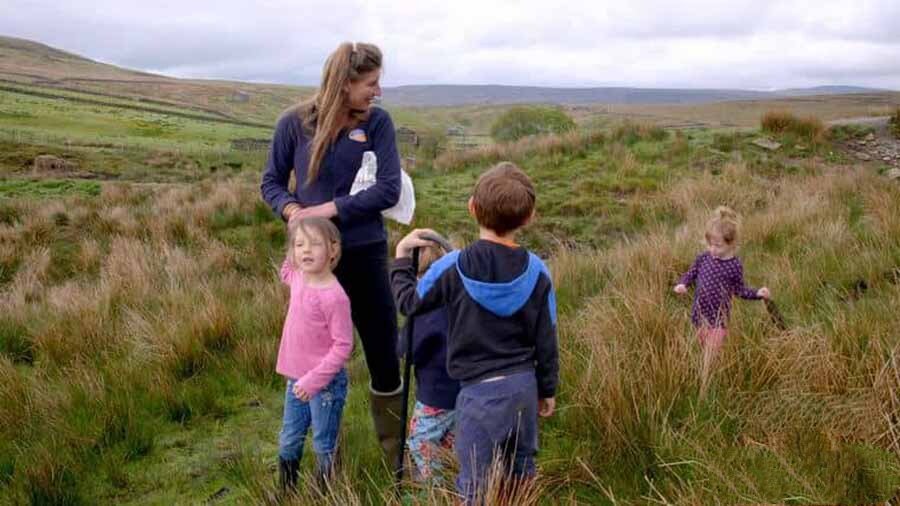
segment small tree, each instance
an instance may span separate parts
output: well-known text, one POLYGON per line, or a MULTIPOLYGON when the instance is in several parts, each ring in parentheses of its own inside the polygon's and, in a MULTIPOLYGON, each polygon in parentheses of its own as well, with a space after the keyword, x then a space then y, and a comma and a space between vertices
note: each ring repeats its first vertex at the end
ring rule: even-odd
POLYGON ((575 129, 576 123, 560 108, 541 106, 518 106, 512 108, 497 118, 491 128, 491 137, 498 142, 508 142, 517 140, 527 136, 552 133, 562 133, 575 129))

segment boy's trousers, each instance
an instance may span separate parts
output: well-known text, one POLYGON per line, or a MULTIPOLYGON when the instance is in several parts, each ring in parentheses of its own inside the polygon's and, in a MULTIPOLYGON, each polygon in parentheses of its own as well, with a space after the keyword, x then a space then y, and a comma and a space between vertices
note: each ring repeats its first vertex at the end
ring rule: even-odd
POLYGON ((460 467, 460 472, 456 483, 458 492, 465 497, 465 504, 474 504, 477 492, 483 488, 495 454, 499 457, 503 474, 515 478, 531 477, 535 472, 534 460, 538 449, 538 428, 537 421, 538 399, 536 379, 534 370, 489 379, 462 387, 456 405, 457 415, 456 452, 460 467))

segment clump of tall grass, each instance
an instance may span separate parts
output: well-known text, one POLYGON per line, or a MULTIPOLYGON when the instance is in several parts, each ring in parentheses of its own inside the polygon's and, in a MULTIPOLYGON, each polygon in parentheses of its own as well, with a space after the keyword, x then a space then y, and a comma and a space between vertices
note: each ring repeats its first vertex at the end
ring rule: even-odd
POLYGON ((629 146, 634 144, 639 141, 649 141, 660 142, 664 140, 668 137, 668 131, 660 126, 649 123, 645 123, 630 121, 626 121, 615 128, 611 136, 613 140, 617 140, 629 146))
POLYGON ((603 131, 580 131, 576 130, 562 134, 552 134, 526 137, 514 142, 492 144, 469 150, 459 151, 448 150, 437 157, 434 162, 434 168, 443 171, 447 171, 475 164, 489 165, 502 160, 508 160, 519 161, 526 157, 536 155, 547 155, 560 153, 573 154, 581 153, 590 148, 604 143, 608 137, 603 131))
POLYGON ((789 134, 794 136, 799 140, 812 143, 818 143, 822 141, 825 130, 825 126, 821 120, 813 116, 801 118, 788 111, 778 110, 773 110, 765 113, 760 120, 761 130, 776 135, 782 135, 789 134))

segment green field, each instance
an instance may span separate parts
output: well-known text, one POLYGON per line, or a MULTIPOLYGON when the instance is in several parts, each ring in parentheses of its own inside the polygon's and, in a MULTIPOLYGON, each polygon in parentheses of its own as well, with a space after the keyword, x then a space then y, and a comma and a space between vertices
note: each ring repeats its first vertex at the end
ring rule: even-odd
MULTIPOLYGON (((680 133, 632 123, 446 155, 413 171, 418 203, 415 225, 438 229, 463 244, 477 235, 464 206, 477 174, 500 159, 515 160, 533 177, 538 190, 537 220, 522 234, 522 242, 548 259, 558 292, 562 375, 557 416, 542 423, 541 473, 534 490, 541 504, 875 503, 893 498, 900 486, 900 361, 900 187, 880 175, 881 165, 852 165, 841 142, 869 132, 851 129, 807 139, 780 133, 783 149, 771 153, 753 145, 759 130, 691 130, 680 133), (760 303, 737 302, 730 336, 707 398, 699 397, 698 348, 689 323, 690 300, 671 295, 671 286, 701 248, 702 228, 712 207, 728 203, 743 215, 741 254, 750 284, 770 286, 790 325, 784 332, 771 325, 760 303)), ((259 199, 258 184, 265 153, 231 151, 231 139, 270 137, 271 130, 122 107, 115 99, 107 106, 0 90, 0 382, 0 504, 237 504, 274 502, 275 458, 284 387, 273 366, 286 296, 275 275, 283 255, 284 227, 259 199), (77 164, 71 172, 36 173, 32 160, 49 153, 77 164)), ((350 366, 352 387, 341 435, 342 474, 330 496, 299 496, 294 504, 397 504, 389 489, 389 474, 381 465, 368 415, 365 363, 358 345, 350 366)), ((500 108, 392 110, 396 123, 423 129, 461 123, 474 132, 485 131, 500 108)), ((404 499, 406 504, 448 503, 448 492, 433 488, 404 499)), ((409 229, 391 224, 392 242, 409 229)))

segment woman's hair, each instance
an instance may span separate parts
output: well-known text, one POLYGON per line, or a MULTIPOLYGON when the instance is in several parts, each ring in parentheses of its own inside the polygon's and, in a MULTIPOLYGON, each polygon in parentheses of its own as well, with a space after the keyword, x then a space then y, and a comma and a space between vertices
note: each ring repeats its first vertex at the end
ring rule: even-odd
POLYGON ((382 52, 375 44, 342 42, 329 56, 324 64, 321 84, 314 96, 310 99, 299 104, 298 111, 303 121, 304 130, 312 139, 306 184, 311 184, 317 179, 321 163, 329 145, 335 141, 343 125, 347 95, 345 87, 351 82, 357 82, 363 75, 382 68, 382 52))
POLYGON ((735 211, 726 206, 719 206, 714 212, 713 216, 707 223, 705 237, 708 242, 711 234, 714 233, 721 236, 726 245, 735 246, 737 242, 738 229, 739 225, 739 216, 735 211))
POLYGON ((314 234, 320 236, 325 243, 330 261, 329 265, 332 270, 337 266, 341 256, 341 248, 340 233, 335 225, 328 219, 320 217, 309 217, 288 222, 287 255, 294 267, 298 267, 294 254, 294 245, 297 232, 302 233, 308 237, 314 234))

